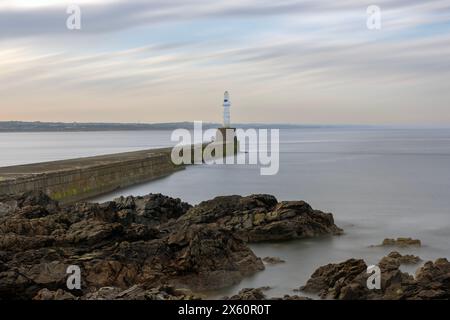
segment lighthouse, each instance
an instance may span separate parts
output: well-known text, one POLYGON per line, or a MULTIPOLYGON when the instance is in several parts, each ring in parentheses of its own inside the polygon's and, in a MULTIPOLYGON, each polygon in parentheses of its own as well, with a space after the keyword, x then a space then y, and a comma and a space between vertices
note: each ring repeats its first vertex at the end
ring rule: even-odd
POLYGON ((225 128, 229 128, 230 126, 230 109, 231 105, 230 96, 227 90, 224 94, 223 111, 223 127, 225 128))
POLYGON ((223 154, 229 156, 234 155, 238 152, 239 148, 239 143, 236 136, 236 128, 231 127, 230 114, 231 101, 230 100, 230 95, 228 91, 225 91, 224 95, 223 104, 223 127, 217 129, 216 137, 215 141, 219 143, 223 144, 223 154))

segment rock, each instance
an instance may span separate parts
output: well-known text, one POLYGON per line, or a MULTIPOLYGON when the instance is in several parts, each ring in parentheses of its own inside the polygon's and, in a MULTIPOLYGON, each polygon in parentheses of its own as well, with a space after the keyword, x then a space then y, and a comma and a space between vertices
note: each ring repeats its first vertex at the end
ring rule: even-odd
POLYGON ((176 222, 189 225, 200 224, 215 224, 225 229, 230 230, 247 242, 275 241, 314 237, 316 236, 341 234, 342 230, 335 225, 332 214, 326 213, 312 209, 305 201, 286 201, 278 203, 275 197, 268 195, 252 195, 247 197, 235 196, 229 196, 217 197, 211 200, 203 202, 191 209, 176 222))
POLYGON ((262 259, 263 261, 264 262, 268 264, 272 264, 270 265, 276 264, 285 263, 285 261, 278 257, 266 257, 262 259))
POLYGON ((135 285, 125 290, 115 287, 103 287, 82 297, 83 300, 198 300, 202 298, 196 295, 190 291, 185 289, 179 289, 169 286, 162 286, 154 288, 145 288, 140 285, 135 285))
MULTIPOLYGON (((303 201, 278 202, 273 196, 265 195, 219 197, 194 207, 180 200, 157 194, 140 197, 123 197, 101 204, 82 202, 62 207, 40 191, 11 196, 0 196, 0 299, 186 299, 199 297, 192 293, 223 288, 237 283, 246 277, 264 269, 264 264, 249 248, 247 241, 285 240, 331 234, 338 234, 342 231, 334 224, 332 215, 315 210, 303 201), (77 265, 81 271, 81 290, 67 291, 67 267, 77 265)), ((280 258, 268 258, 265 263, 282 263, 280 258)), ((255 292, 242 295, 257 297, 259 292, 255 292)))
POLYGON ((109 300, 118 299, 119 294, 124 291, 123 289, 116 287, 101 287, 101 288, 94 290, 96 291, 86 293, 83 297, 83 300, 109 300))
MULTIPOLYGON (((403 265, 417 264, 423 260, 420 257, 412 255, 402 255, 398 252, 396 251, 392 251, 394 252, 389 253, 387 257, 388 258, 394 259, 399 262, 398 263, 398 264, 403 265)), ((380 262, 380 264, 382 264, 383 258, 380 262)))
POLYGON ((185 289, 178 289, 168 286, 162 286, 154 288, 145 288, 139 285, 135 285, 125 290, 117 287, 102 287, 92 292, 87 293, 80 297, 75 296, 69 292, 59 289, 55 291, 51 291, 45 288, 39 291, 33 299, 34 300, 197 300, 202 298, 194 294, 190 291, 185 289))
POLYGON ((272 300, 299 300, 303 301, 312 300, 311 298, 302 296, 294 295, 285 295, 281 298, 277 298, 277 297, 269 299, 272 300))
POLYGON ((158 225, 167 222, 172 219, 177 219, 188 211, 192 206, 178 199, 171 198, 160 194, 148 194, 150 195, 135 197, 121 197, 114 200, 118 211, 123 210, 122 213, 127 212, 132 212, 132 222, 149 225, 153 224, 158 225))
POLYGON ((16 203, 15 203, 11 201, 7 201, 3 202, 0 202, 0 217, 6 215, 15 210, 16 203))
POLYGON ((231 296, 230 298, 226 297, 225 296, 224 300, 266 300, 266 296, 263 292, 269 289, 265 287, 261 287, 263 288, 245 288, 239 291, 240 292, 236 295, 231 296))
POLYGON ((401 247, 416 246, 420 247, 421 245, 421 241, 417 239, 407 238, 401 238, 393 239, 387 238, 383 240, 382 244, 378 245, 379 246, 396 246, 401 247))
POLYGON ((367 265, 362 259, 350 259, 346 261, 338 264, 329 264, 318 268, 307 282, 305 286, 301 287, 301 291, 318 294, 323 298, 337 299, 341 294, 341 290, 353 282, 355 278, 367 270, 367 265))
POLYGON ((60 208, 57 204, 42 193, 30 193, 12 197, 5 214, 0 217, 0 248, 1 252, 0 277, 0 299, 53 299, 72 298, 66 292, 67 266, 76 265, 81 268, 82 290, 71 294, 81 298, 103 297, 147 299, 166 298, 175 294, 164 294, 156 289, 162 286, 170 285, 180 288, 194 289, 198 291, 217 289, 237 283, 247 276, 264 269, 261 259, 257 258, 245 242, 229 230, 223 229, 214 224, 189 226, 181 224, 173 224, 179 217, 187 212, 191 206, 178 200, 160 195, 120 198, 116 201, 100 204, 80 203, 60 208), (116 288, 108 291, 105 287, 116 288), (132 287, 132 291, 123 293, 132 287))
POLYGON ((54 201, 44 193, 40 191, 30 191, 25 193, 16 195, 0 195, 0 216, 6 214, 10 213, 19 208, 22 210, 26 211, 30 208, 39 208, 44 211, 48 214, 57 211, 59 208, 58 202, 54 201))
POLYGON ((77 300, 77 297, 68 292, 61 289, 59 289, 55 291, 51 291, 45 288, 41 290, 40 290, 33 299, 34 300, 77 300))
POLYGON ((290 296, 292 295, 285 295, 282 297, 277 297, 269 298, 263 293, 271 288, 269 287, 261 287, 259 288, 245 288, 239 291, 239 293, 230 297, 224 297, 223 300, 313 300, 310 298, 296 295, 290 296))
POLYGON ((0 273, 0 300, 20 300, 31 299, 40 288, 30 279, 26 276, 21 274, 16 268, 12 268, 7 270, 0 273))
POLYGON ((240 239, 236 237, 233 233, 225 230, 219 230, 209 225, 203 226, 191 226, 183 228, 169 237, 166 245, 174 251, 172 254, 176 256, 177 263, 176 268, 177 273, 187 274, 174 282, 190 288, 201 289, 211 289, 229 286, 238 282, 247 276, 264 269, 264 266, 260 258, 257 258, 247 245, 240 239))
POLYGON ((124 235, 124 226, 119 223, 105 223, 104 221, 96 220, 82 220, 71 225, 67 230, 63 237, 58 238, 59 242, 67 243, 75 245, 82 244, 86 245, 91 246, 97 245, 102 242, 107 242, 112 240, 116 237, 118 239, 124 235))
POLYGON ((415 278, 412 276, 399 270, 400 264, 404 262, 417 261, 418 257, 410 256, 402 256, 397 252, 393 252, 382 259, 378 265, 381 270, 381 286, 380 290, 369 290, 366 285, 368 276, 365 267, 365 261, 359 260, 351 259, 339 264, 331 264, 318 268, 310 278, 305 286, 301 288, 304 291, 318 293, 322 298, 343 299, 349 299, 353 300, 362 299, 370 299, 399 300, 410 299, 417 300, 446 299, 450 298, 450 263, 445 259, 438 259, 434 263, 430 261, 424 264, 424 266, 418 269, 415 278))

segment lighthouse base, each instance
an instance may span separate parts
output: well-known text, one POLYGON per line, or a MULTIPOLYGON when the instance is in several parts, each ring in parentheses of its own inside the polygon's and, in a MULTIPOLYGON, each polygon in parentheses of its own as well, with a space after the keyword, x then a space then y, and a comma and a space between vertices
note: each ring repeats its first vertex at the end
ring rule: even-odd
POLYGON ((236 128, 224 127, 217 129, 215 142, 223 144, 224 149, 223 154, 226 156, 232 156, 238 153, 239 149, 239 142, 236 135, 236 128))

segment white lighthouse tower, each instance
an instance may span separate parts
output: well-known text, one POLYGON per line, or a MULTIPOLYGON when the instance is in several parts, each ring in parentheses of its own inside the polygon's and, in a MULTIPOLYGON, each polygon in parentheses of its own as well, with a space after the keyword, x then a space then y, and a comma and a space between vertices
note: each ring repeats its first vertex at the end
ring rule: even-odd
POLYGON ((219 143, 223 144, 223 154, 228 155, 226 156, 234 155, 238 152, 239 148, 239 142, 236 136, 236 128, 231 128, 230 115, 230 109, 231 105, 230 96, 227 90, 224 94, 223 109, 223 127, 217 129, 217 132, 215 141, 219 143))
POLYGON ((229 95, 228 91, 225 91, 224 95, 223 110, 223 124, 224 128, 230 128, 230 110, 231 104, 229 95))

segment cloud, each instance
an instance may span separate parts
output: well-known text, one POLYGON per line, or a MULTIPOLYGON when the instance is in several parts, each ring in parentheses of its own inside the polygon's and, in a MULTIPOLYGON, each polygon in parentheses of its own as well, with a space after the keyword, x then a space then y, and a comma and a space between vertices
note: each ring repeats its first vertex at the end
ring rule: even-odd
MULTIPOLYGON (((81 100, 85 108, 91 108, 95 121, 108 106, 153 104, 154 114, 184 117, 183 110, 187 101, 194 115, 203 116, 213 92, 231 87, 247 98, 247 110, 255 110, 256 106, 268 109, 275 104, 281 111, 276 115, 294 120, 296 107, 301 103, 304 116, 315 107, 322 115, 328 112, 337 118, 353 110, 368 98, 372 99, 368 106, 383 105, 385 118, 392 111, 399 119, 407 106, 414 106, 417 116, 430 116, 423 96, 433 95, 436 106, 442 108, 450 98, 449 93, 440 90, 450 77, 450 27, 450 5, 448 1, 384 0, 377 1, 382 10, 382 31, 369 31, 366 27, 366 2, 353 0, 330 1, 316 0, 293 1, 245 0, 158 0, 150 1, 130 0, 82 1, 82 30, 78 33, 69 32, 65 27, 67 1, 37 1, 3 2, 0 8, 0 91, 10 109, 28 114, 24 105, 35 105, 38 114, 54 103, 67 100, 66 106, 76 109, 81 100), (388 98, 396 102, 394 107, 386 102, 388 98), (335 106, 340 106, 341 115, 335 113, 335 106)), ((260 112, 269 122, 274 113, 260 112)), ((123 110, 122 116, 132 116, 123 110)))
MULTIPOLYGON (((83 32, 89 34, 112 32, 144 25, 177 22, 195 19, 213 19, 219 17, 233 19, 245 17, 275 16, 284 15, 293 16, 300 20, 321 17, 325 17, 343 15, 347 12, 359 12, 361 20, 365 20, 365 9, 370 3, 365 4, 357 0, 331 2, 322 0, 285 1, 259 0, 219 0, 214 2, 207 0, 173 0, 169 1, 155 0, 150 1, 136 0, 122 0, 120 1, 86 1, 80 2, 83 20, 83 32)), ((0 10, 0 37, 4 38, 17 37, 27 37, 35 35, 52 34, 67 34, 65 23, 67 16, 65 10, 71 1, 56 1, 44 6, 11 6, 15 2, 8 0, 0 10)), ((415 0, 396 0, 392 1, 380 0, 376 2, 386 12, 386 21, 388 25, 400 25, 405 28, 410 27, 417 23, 434 23, 438 17, 441 23, 448 22, 450 18, 448 1, 436 0, 430 0, 426 2, 415 0)), ((21 1, 30 4, 36 1, 21 1)))
POLYGON ((4 50, 0 60, 2 90, 9 90, 39 83, 40 88, 60 86, 90 89, 121 86, 124 91, 130 88, 145 88, 146 84, 162 83, 169 81, 188 81, 194 78, 206 80, 221 77, 239 77, 241 82, 247 79, 250 83, 255 77, 270 78, 288 77, 301 79, 302 83, 315 82, 318 73, 322 74, 321 83, 332 83, 337 84, 364 78, 367 83, 380 82, 394 82, 401 78, 413 78, 417 83, 443 74, 448 75, 450 71, 450 60, 446 58, 450 52, 450 35, 429 38, 382 43, 368 41, 350 45, 341 42, 331 43, 312 42, 300 36, 280 41, 275 37, 266 39, 266 43, 254 43, 230 45, 225 48, 212 47, 208 44, 192 46, 181 44, 152 45, 143 47, 80 55, 79 53, 64 52, 40 55, 31 48, 23 48, 19 50, 4 50), (174 48, 181 50, 175 54, 174 48))

